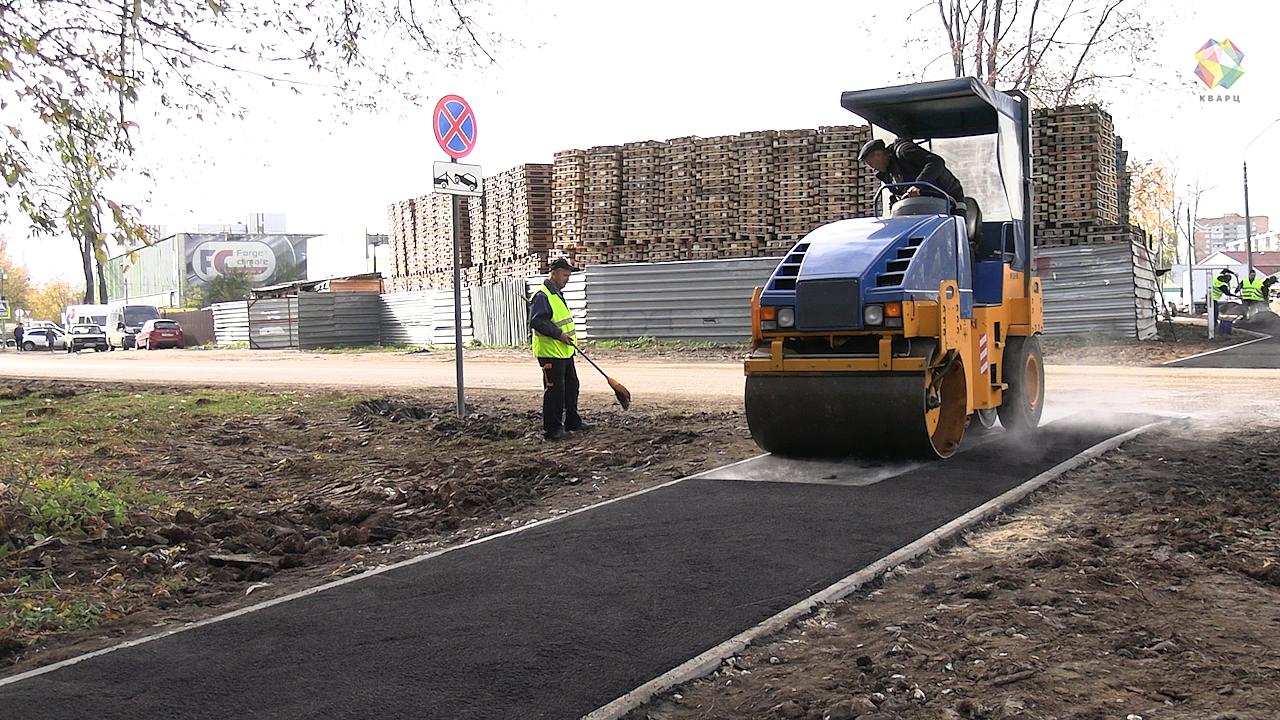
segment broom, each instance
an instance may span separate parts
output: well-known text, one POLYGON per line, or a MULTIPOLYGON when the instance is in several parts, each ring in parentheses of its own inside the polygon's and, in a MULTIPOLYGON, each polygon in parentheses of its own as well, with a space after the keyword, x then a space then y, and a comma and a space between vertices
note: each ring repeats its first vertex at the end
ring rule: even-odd
MULTIPOLYGON (((580 348, 575 345, 577 352, 585 359, 604 377, 614 392, 617 400, 624 411, 628 410, 631 400, 631 395, 628 389, 621 383, 607 374, 590 358, 580 348)), ((531 306, 532 302, 530 298, 520 295, 525 302, 531 306)))

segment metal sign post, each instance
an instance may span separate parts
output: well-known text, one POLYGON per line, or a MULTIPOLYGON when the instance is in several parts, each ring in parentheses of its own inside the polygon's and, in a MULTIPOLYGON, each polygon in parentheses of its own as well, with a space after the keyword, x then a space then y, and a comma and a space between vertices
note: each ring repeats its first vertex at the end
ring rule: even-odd
POLYGON ((464 99, 456 95, 447 95, 437 103, 433 117, 433 130, 439 146, 451 157, 451 162, 436 162, 433 169, 433 184, 436 192, 452 195, 454 316, 455 330, 455 355, 457 394, 457 417, 464 418, 466 414, 465 403, 461 298, 460 248, 461 238, 461 196, 481 196, 483 172, 479 166, 459 165, 457 160, 469 154, 474 148, 477 137, 477 124, 474 112, 464 99))

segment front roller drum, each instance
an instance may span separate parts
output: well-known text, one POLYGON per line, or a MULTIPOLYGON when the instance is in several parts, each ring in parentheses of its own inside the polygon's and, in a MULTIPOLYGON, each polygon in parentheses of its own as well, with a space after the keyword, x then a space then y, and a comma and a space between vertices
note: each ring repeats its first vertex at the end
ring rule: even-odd
POLYGON ((754 440, 762 449, 779 455, 802 457, 945 458, 955 453, 964 433, 967 414, 966 384, 963 364, 957 359, 948 373, 930 387, 933 373, 854 373, 797 376, 747 376, 745 402, 748 423, 754 440))

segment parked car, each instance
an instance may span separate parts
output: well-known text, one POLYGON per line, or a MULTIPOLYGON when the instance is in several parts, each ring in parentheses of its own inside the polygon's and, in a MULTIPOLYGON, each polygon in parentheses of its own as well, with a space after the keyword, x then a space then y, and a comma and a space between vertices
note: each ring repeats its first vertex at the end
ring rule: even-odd
POLYGON ((105 331, 97 324, 84 323, 71 326, 68 337, 69 341, 66 348, 68 352, 73 352, 92 348, 97 352, 107 351, 109 348, 105 331))
POLYGON ((111 308, 108 314, 106 330, 108 338, 108 344, 113 349, 118 348, 126 350, 136 346, 136 338, 142 327, 149 320, 162 318, 156 306, 146 305, 122 305, 111 308))
POLYGON ((67 349, 69 342, 67 334, 56 327, 40 327, 26 331, 23 336, 23 350, 28 351, 51 350, 58 350, 67 349))
POLYGON ((147 349, 152 350, 165 347, 183 348, 185 344, 183 331, 177 321, 165 319, 153 319, 145 322, 136 338, 136 347, 140 349, 147 349))

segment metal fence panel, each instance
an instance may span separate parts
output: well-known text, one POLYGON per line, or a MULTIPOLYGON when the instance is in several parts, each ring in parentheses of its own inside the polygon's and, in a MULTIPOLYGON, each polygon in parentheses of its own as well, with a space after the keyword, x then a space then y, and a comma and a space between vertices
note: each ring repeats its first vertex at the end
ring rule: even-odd
POLYGON ((301 293, 297 300, 297 346, 303 349, 342 347, 365 347, 380 343, 381 308, 380 295, 376 293, 358 292, 338 292, 334 293, 301 293))
POLYGON ((510 346, 523 345, 529 343, 528 308, 525 298, 526 283, 518 278, 476 288, 469 288, 470 304, 472 311, 472 332, 476 340, 482 344, 510 346))
MULTIPOLYGON (((380 342, 384 345, 415 346, 453 346, 455 341, 453 290, 426 290, 385 294, 381 296, 381 327, 380 342)), ((469 292, 462 292, 462 327, 464 344, 471 342, 473 335, 469 292)))
POLYGON ((737 259, 603 265, 589 268, 584 273, 585 310, 582 315, 582 336, 597 339, 619 339, 645 337, 664 339, 746 343, 750 340, 751 299, 755 287, 764 285, 781 258, 737 259))
POLYGON ((213 313, 209 308, 198 310, 174 311, 161 311, 164 316, 179 323, 183 331, 184 344, 189 347, 211 344, 215 339, 215 326, 213 313))
POLYGON ((214 331, 214 339, 217 345, 224 346, 249 342, 249 326, 248 303, 244 301, 233 301, 214 304, 210 309, 213 315, 214 331))
POLYGON ((264 298, 248 301, 249 331, 249 346, 254 349, 278 349, 298 347, 298 331, 299 325, 298 300, 295 296, 283 298, 264 298))
POLYGON ((1097 334, 1147 339, 1155 335, 1155 277, 1142 246, 1126 244, 1038 248, 1039 271, 1044 291, 1044 322, 1046 335, 1072 335, 1097 334))

